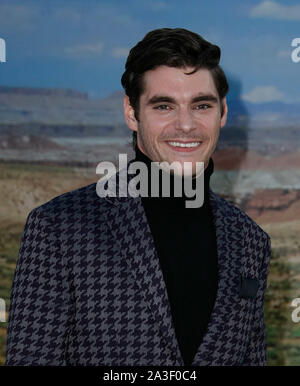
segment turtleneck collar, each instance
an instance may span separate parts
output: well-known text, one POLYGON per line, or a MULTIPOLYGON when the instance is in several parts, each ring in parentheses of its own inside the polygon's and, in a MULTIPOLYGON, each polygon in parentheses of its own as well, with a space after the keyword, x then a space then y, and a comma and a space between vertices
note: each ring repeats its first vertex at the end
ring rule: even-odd
MULTIPOLYGON (((143 205, 151 206, 152 209, 156 208, 160 210, 167 211, 172 211, 177 210, 183 211, 186 213, 195 213, 195 210, 199 210, 203 211, 209 208, 209 191, 210 177, 214 170, 214 164, 212 158, 210 158, 209 163, 204 171, 204 202, 202 206, 198 208, 186 208, 185 204, 186 200, 194 199, 185 196, 184 191, 181 197, 174 197, 174 193, 172 187, 174 187, 174 176, 170 174, 170 197, 163 197, 160 192, 159 197, 142 197, 143 205)), ((152 160, 141 151, 136 144, 135 150, 136 154, 135 161, 143 162, 147 166, 148 170, 148 185, 150 188, 151 180, 151 172, 150 174, 152 160)), ((195 177, 192 184, 194 190, 196 185, 195 177)))

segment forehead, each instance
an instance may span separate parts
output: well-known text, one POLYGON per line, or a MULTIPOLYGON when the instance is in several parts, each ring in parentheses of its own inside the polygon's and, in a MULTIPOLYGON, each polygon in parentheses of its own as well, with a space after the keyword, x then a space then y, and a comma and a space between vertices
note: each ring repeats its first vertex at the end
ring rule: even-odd
POLYGON ((193 74, 185 75, 195 69, 191 67, 179 68, 164 66, 160 66, 152 70, 147 71, 144 75, 144 90, 141 96, 142 99, 146 100, 150 98, 154 95, 168 95, 178 99, 188 99, 199 93, 212 94, 218 98, 218 93, 212 76, 209 70, 201 68, 193 74))

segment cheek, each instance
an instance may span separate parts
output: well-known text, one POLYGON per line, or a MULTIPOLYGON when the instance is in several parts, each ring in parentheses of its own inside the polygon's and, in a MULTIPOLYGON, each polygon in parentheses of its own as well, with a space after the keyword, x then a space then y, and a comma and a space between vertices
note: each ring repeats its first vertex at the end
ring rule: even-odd
POLYGON ((217 117, 205 116, 207 117, 201 117, 201 121, 199 118, 198 122, 200 127, 201 127, 205 130, 207 134, 213 137, 218 135, 221 123, 220 124, 220 119, 217 117))
POLYGON ((165 120, 161 119, 159 119, 156 117, 148 117, 143 123, 144 131, 146 136, 151 137, 155 137, 159 136, 162 132, 166 124, 165 120))
POLYGON ((194 117, 193 117, 195 121, 198 125, 202 125, 208 128, 210 128, 215 126, 218 124, 220 124, 220 118, 217 113, 216 111, 208 110, 204 111, 199 111, 194 113, 194 117))

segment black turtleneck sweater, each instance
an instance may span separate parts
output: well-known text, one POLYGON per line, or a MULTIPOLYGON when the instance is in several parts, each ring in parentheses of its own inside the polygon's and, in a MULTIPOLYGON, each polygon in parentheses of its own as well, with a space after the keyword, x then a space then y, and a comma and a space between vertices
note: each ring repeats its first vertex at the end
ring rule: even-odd
MULTIPOLYGON (((167 290, 175 332, 185 365, 190 365, 197 351, 207 327, 216 298, 218 283, 217 245, 212 213, 209 201, 209 181, 214 168, 213 162, 211 158, 204 172, 204 204, 198 208, 185 208, 185 202, 189 197, 174 197, 171 190, 171 197, 162 197, 161 192, 159 197, 142 197, 142 202, 150 228, 158 255, 167 290)), ((151 160, 136 147, 136 160, 144 162, 148 166, 149 186, 151 182, 151 160)), ((171 175, 170 186, 172 188, 173 177, 171 175)))

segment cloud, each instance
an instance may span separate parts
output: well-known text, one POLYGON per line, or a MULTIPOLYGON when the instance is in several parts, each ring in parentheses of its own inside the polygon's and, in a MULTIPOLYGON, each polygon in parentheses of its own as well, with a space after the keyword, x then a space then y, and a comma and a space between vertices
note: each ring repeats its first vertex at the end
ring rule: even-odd
POLYGON ((102 5, 91 9, 86 15, 86 16, 90 23, 93 19, 97 23, 101 23, 106 25, 110 28, 119 28, 120 26, 125 27, 132 27, 137 21, 133 18, 132 18, 130 14, 124 12, 117 7, 108 5, 102 5))
POLYGON ((250 13, 250 17, 257 18, 264 18, 282 20, 287 20, 291 21, 300 20, 300 5, 282 5, 277 2, 273 1, 264 1, 258 5, 253 7, 250 13))
POLYGON ((242 99, 248 102, 257 103, 263 103, 277 101, 286 101, 286 98, 285 94, 273 86, 260 86, 256 87, 248 93, 241 96, 241 100, 242 99))
POLYGON ((2 34, 6 29, 17 31, 22 30, 28 30, 33 29, 39 14, 39 10, 31 5, 9 4, 0 4, 0 26, 2 34))
POLYGON ((64 48, 64 53, 68 56, 76 58, 88 58, 98 56, 102 54, 104 45, 101 41, 97 43, 91 44, 84 44, 69 46, 64 48))
POLYGON ((111 56, 115 58, 126 58, 128 56, 130 48, 126 47, 114 47, 111 52, 111 56))
MULTIPOLYGON (((80 7, 80 3, 69 5, 62 5, 58 7, 54 13, 54 19, 60 22, 72 23, 74 24, 79 23, 83 26, 90 27, 99 25, 103 26, 104 24, 108 28, 112 28, 112 25, 116 26, 130 27, 138 21, 136 19, 132 18, 130 14, 122 10, 119 5, 103 4, 99 4, 95 3, 93 7, 88 8, 84 9, 80 7)), ((84 3, 82 0, 80 2, 84 3)))

